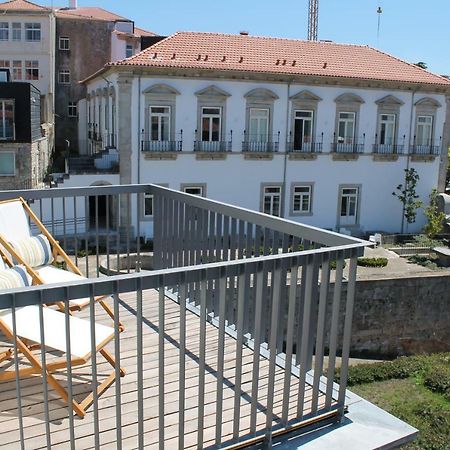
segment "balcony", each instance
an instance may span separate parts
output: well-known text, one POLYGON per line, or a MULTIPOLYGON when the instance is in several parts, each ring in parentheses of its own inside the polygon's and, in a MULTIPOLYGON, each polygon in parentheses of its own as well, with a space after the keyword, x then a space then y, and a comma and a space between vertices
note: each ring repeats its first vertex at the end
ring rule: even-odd
POLYGON ((289 141, 287 143, 287 151, 290 153, 306 153, 304 154, 313 153, 321 153, 323 148, 323 132, 319 137, 319 138, 314 140, 312 137, 297 140, 293 138, 292 133, 290 133, 289 141))
MULTIPOLYGON (((200 448, 267 443, 286 432, 300 433, 321 428, 326 424, 340 421, 346 408, 346 386, 356 274, 356 258, 362 255, 366 243, 360 240, 153 185, 130 185, 42 190, 0 193, 0 201, 21 195, 64 248, 75 265, 90 278, 0 292, 0 309, 12 308, 13 318, 20 307, 90 297, 89 307, 73 314, 93 324, 101 323, 114 329, 114 338, 105 348, 117 359, 113 385, 100 396, 95 395, 84 419, 74 419, 71 410, 45 381, 47 365, 51 365, 54 351, 42 358, 43 375, 20 380, 17 376, 0 383, 2 446, 29 448, 46 445, 53 448, 84 447, 115 448, 120 442, 123 448, 200 448), (93 299, 105 294, 115 316, 114 322, 93 299), (338 354, 341 358, 340 383, 332 383, 338 354), (151 256, 145 251, 143 238, 152 238, 153 250, 151 256), (348 281, 342 281, 345 258, 350 258, 348 281), (141 221, 144 206, 154 221, 141 221), (125 376, 120 377, 119 366, 125 368, 125 376)), ((108 364, 98 357, 85 364, 54 372, 54 376, 67 388, 69 403, 105 379, 108 364)), ((1 361, 0 373, 25 363, 20 353, 1 361)), ((66 333, 65 340, 70 349, 70 336, 66 333)), ((91 335, 91 349, 96 349, 91 335)))
POLYGON ((394 155, 403 154, 404 146, 403 144, 373 144, 372 148, 372 152, 375 154, 388 155, 394 155))
POLYGON ((169 153, 174 152, 178 152, 182 151, 183 147, 183 132, 181 129, 181 132, 175 136, 175 140, 158 140, 152 139, 151 135, 143 131, 141 138, 141 151, 144 152, 169 153))
POLYGON ((430 156, 438 156, 440 155, 441 147, 440 145, 420 145, 412 144, 414 145, 410 145, 409 149, 411 155, 430 156))
POLYGON ((213 152, 211 153, 218 152, 230 152, 232 148, 232 141, 230 140, 228 141, 194 141, 194 152, 207 152, 205 153, 213 152))

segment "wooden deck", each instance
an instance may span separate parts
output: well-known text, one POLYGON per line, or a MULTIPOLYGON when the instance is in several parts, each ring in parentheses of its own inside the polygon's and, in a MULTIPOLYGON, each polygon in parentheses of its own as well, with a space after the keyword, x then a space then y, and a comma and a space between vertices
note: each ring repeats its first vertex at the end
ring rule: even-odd
MULTIPOLYGON (((120 318, 126 329, 120 336, 120 353, 121 365, 126 371, 126 376, 120 379, 121 400, 122 444, 124 449, 138 448, 137 348, 136 294, 121 295, 120 318)), ((144 448, 158 448, 158 294, 154 291, 144 291, 143 353, 144 375, 144 448)), ((174 302, 166 298, 165 337, 165 436, 164 449, 178 449, 179 393, 179 325, 180 307, 174 302)), ((199 366, 198 362, 200 320, 195 314, 187 312, 185 415, 185 448, 197 448, 198 399, 199 366)), ((21 380, 22 409, 26 449, 46 448, 46 434, 42 378, 35 377, 21 380)), ((204 448, 214 446, 216 415, 218 331, 214 326, 207 324, 204 425, 204 448)), ((5 448, 20 448, 20 439, 15 381, 0 383, 0 447, 5 448)), ((223 441, 231 440, 233 429, 235 362, 236 342, 232 337, 225 336, 225 365, 223 389, 223 410, 222 431, 223 441)), ((118 384, 113 384, 99 399, 99 417, 100 445, 101 449, 116 448, 116 410, 115 394, 118 384)), ((51 443, 52 449, 68 449, 70 440, 68 410, 60 399, 49 389, 49 404, 51 443)), ((240 415, 240 437, 249 436, 253 352, 244 346, 242 373, 242 389, 240 415)), ((92 406, 83 420, 74 416, 76 449, 94 448, 94 412, 92 406)), ((260 356, 260 377, 258 399, 257 427, 260 431, 265 428, 268 372, 268 361, 260 356)), ((73 392, 77 399, 90 390, 91 363, 73 369, 73 392)), ((274 420, 278 421, 281 414, 284 371, 279 367, 276 372, 274 420)), ((291 377, 291 388, 292 394, 289 416, 292 420, 295 416, 297 407, 295 399, 298 388, 298 378, 291 377)), ((98 354, 98 367, 99 381, 112 370, 98 354)), ((111 322, 102 309, 97 309, 97 321, 107 324, 111 322)), ((307 385, 304 414, 309 413, 311 391, 307 385)), ((88 308, 76 316, 89 318, 88 308)), ((65 384, 66 375, 62 373, 57 376, 65 384)), ((114 341, 107 346, 114 354, 114 341)), ((320 396, 319 406, 324 400, 320 396)))

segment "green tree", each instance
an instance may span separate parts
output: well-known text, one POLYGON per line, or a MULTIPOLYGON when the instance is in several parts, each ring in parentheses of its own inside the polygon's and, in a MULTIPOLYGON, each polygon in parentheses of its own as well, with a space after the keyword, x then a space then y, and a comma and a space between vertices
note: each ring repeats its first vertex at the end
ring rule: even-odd
POLYGON ((439 211, 438 204, 438 198, 439 194, 437 189, 433 189, 429 196, 429 205, 425 209, 424 213, 428 220, 428 222, 425 226, 423 230, 429 239, 434 239, 434 237, 442 231, 445 218, 445 213, 439 211))
POLYGON ((426 70, 428 68, 427 63, 421 61, 416 63, 415 64, 415 65, 421 68, 426 70))
POLYGON ((422 207, 422 202, 418 199, 419 197, 416 192, 416 188, 420 177, 416 170, 413 167, 408 169, 404 169, 405 175, 405 183, 397 186, 395 191, 391 193, 399 199, 403 206, 403 211, 401 231, 403 234, 404 230, 404 219, 407 223, 406 228, 407 231, 408 224, 411 224, 415 222, 417 214, 417 210, 422 207))

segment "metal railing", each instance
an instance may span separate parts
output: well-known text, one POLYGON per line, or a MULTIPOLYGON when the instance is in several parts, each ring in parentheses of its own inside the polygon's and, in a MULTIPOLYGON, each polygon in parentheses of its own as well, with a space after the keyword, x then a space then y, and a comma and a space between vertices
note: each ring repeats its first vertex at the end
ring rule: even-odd
POLYGON ((354 153, 358 154, 364 152, 365 144, 365 134, 363 134, 361 139, 355 138, 347 141, 346 139, 340 138, 334 133, 333 137, 333 141, 331 145, 331 151, 334 153, 354 153))
POLYGON ((441 146, 439 145, 420 145, 412 144, 414 145, 410 145, 409 150, 410 150, 410 154, 415 155, 428 155, 437 156, 439 155, 441 150, 441 146))
POLYGON ((375 154, 403 154, 404 146, 403 144, 373 144, 372 151, 375 154))
MULTIPOLYGON (((344 411, 357 259, 363 252, 365 241, 153 185, 127 185, 11 192, 0 192, 0 200, 22 195, 65 249, 71 251, 74 263, 93 278, 76 281, 0 292, 0 309, 11 308, 14 316, 18 307, 40 305, 61 301, 67 306, 70 299, 91 298, 90 304, 84 316, 93 329, 101 317, 94 307, 94 296, 110 295, 114 316, 111 349, 116 361, 114 385, 100 397, 94 393, 92 407, 83 421, 75 421, 72 414, 49 396, 49 387, 45 380, 47 358, 42 358, 44 378, 33 381, 44 393, 34 408, 42 410, 43 423, 36 425, 23 410, 30 401, 28 389, 17 375, 10 386, 0 382, 0 401, 4 390, 15 391, 15 431, 5 437, 7 443, 25 446, 40 433, 40 442, 75 446, 75 439, 90 439, 96 448, 109 443, 142 448, 159 443, 159 448, 185 448, 188 442, 200 449, 253 439, 270 442, 273 433, 307 425, 322 426, 325 421, 339 420, 344 411), (153 238, 153 268, 141 267, 145 237, 153 238), (101 267, 108 270, 119 266, 119 259, 125 259, 124 269, 128 274, 99 278, 101 267), (333 383, 337 355, 342 357, 339 386, 333 383), (348 280, 342 281, 345 258, 350 258, 348 280), (122 364, 128 373, 122 378, 118 370, 122 364), (119 319, 126 325, 121 335, 119 319), (108 420, 107 429, 101 420, 108 420)), ((79 374, 68 358, 68 369, 63 373, 69 401, 78 393, 79 374)), ((92 375, 93 387, 101 380, 95 353, 95 336, 91 335, 92 363, 79 369, 92 375)), ((71 341, 66 332, 65 340, 70 354, 71 341)), ((21 361, 12 358, 16 369, 21 361)), ((33 401, 39 395, 32 389, 33 401)))
POLYGON ((279 148, 280 132, 274 135, 255 135, 249 134, 244 131, 243 135, 242 148, 242 152, 278 152, 279 148))
POLYGON ((229 141, 194 141, 194 151, 201 152, 231 152, 232 140, 229 141))

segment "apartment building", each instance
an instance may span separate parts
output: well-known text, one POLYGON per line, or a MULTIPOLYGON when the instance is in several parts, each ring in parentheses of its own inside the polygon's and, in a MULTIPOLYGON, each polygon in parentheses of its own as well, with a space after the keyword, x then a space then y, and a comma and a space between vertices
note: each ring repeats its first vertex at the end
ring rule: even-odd
MULTIPOLYGON (((165 39, 130 58, 109 64, 86 80, 89 123, 103 134, 113 130, 118 135, 116 158, 120 158, 119 171, 73 178, 63 184, 76 186, 115 183, 156 183, 226 202, 239 202, 240 206, 314 225, 358 235, 374 231, 399 232, 402 224, 402 204, 391 193, 404 181, 405 169, 413 167, 419 173, 418 193, 425 203, 432 189, 442 184, 446 153, 441 151, 449 145, 449 80, 369 47, 363 46, 234 35, 179 32, 165 39)), ((150 199, 143 207, 142 229, 150 235, 152 227, 152 208, 150 199)), ((420 211, 416 223, 408 227, 411 232, 418 231, 426 221, 420 211)))

